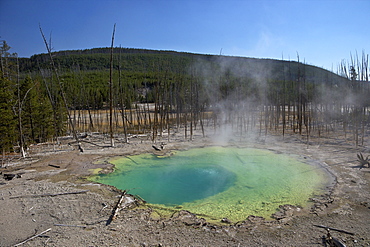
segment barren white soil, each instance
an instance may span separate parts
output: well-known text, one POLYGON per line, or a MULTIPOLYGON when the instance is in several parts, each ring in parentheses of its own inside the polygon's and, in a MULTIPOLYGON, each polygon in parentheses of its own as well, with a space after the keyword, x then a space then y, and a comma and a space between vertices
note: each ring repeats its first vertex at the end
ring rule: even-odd
MULTIPOLYGON (((106 173, 112 169, 112 165, 103 161, 112 156, 154 152, 150 138, 143 136, 130 137, 129 143, 122 143, 118 137, 114 148, 97 146, 82 141, 83 153, 66 144, 72 139, 63 140, 60 146, 46 145, 33 146, 29 151, 29 158, 8 160, 0 170, 0 246, 96 246, 323 246, 323 236, 327 234, 327 230, 314 225, 326 226, 335 229, 330 231, 331 235, 340 240, 347 246, 370 246, 370 167, 359 169, 356 154, 360 152, 367 156, 370 152, 366 146, 356 147, 351 143, 335 138, 312 138, 308 146, 303 137, 293 136, 270 136, 251 140, 245 144, 238 141, 229 141, 235 145, 269 149, 279 152, 294 154, 318 162, 335 176, 335 184, 326 194, 313 199, 315 203, 312 207, 299 210, 293 206, 283 205, 275 220, 267 220, 253 215, 241 222, 225 222, 215 226, 188 211, 175 212, 171 218, 162 218, 151 208, 134 201, 130 195, 125 196, 117 211, 115 219, 110 222, 110 218, 121 196, 122 192, 110 186, 93 183, 85 178, 91 174, 91 169, 102 168, 106 173), (5 179, 6 174, 16 174, 10 181, 5 179)), ((211 139, 197 135, 190 141, 184 141, 184 137, 179 133, 168 140, 165 136, 162 141, 167 144, 164 151, 203 146, 214 144, 211 139)), ((101 145, 109 141, 90 136, 84 139, 101 145)))

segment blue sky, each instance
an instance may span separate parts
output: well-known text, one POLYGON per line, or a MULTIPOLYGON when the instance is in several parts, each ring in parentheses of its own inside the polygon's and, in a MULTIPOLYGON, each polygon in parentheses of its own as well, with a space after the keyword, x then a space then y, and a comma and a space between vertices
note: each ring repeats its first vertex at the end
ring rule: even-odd
POLYGON ((0 40, 5 40, 20 57, 29 57, 46 51, 39 29, 39 23, 48 39, 51 35, 53 51, 110 46, 113 26, 116 22, 115 46, 164 50, 171 50, 207 54, 219 54, 235 56, 297 60, 297 52, 301 61, 335 71, 342 59, 349 60, 357 51, 360 57, 362 52, 369 53, 370 49, 370 0, 364 0, 164 0, 19 0, 0 0, 0 40))

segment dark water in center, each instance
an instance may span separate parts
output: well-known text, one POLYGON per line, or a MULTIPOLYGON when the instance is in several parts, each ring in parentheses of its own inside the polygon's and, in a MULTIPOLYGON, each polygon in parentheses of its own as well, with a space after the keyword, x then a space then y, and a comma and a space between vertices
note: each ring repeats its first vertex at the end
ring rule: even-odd
POLYGON ((225 190, 232 185, 236 178, 235 174, 219 166, 199 165, 174 164, 163 166, 156 166, 149 169, 145 167, 136 169, 126 173, 120 178, 115 176, 115 180, 110 180, 110 184, 118 188, 125 189, 132 189, 130 193, 138 194, 147 201, 154 204, 179 205, 185 202, 190 202, 212 196, 225 190))

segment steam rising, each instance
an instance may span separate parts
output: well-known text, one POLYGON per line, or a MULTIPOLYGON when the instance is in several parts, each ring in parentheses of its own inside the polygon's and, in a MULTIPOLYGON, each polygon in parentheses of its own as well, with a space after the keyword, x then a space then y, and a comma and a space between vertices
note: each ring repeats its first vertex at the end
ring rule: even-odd
POLYGON ((235 138, 247 139, 256 138, 270 131, 286 132, 291 131, 309 136, 313 134, 321 135, 328 125, 339 125, 345 131, 355 130, 367 124, 363 120, 368 114, 367 107, 370 103, 368 95, 369 85, 367 81, 356 81, 352 74, 352 80, 322 69, 298 62, 217 56, 209 61, 199 60, 192 65, 191 69, 197 78, 201 78, 201 84, 204 94, 202 103, 206 104, 208 109, 213 112, 212 120, 216 135, 214 141, 220 143, 226 143, 235 138))

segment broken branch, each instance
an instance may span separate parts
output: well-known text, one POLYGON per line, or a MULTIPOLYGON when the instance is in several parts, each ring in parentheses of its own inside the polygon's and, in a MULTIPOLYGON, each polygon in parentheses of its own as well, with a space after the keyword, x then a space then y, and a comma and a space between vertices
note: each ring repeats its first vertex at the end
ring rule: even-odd
POLYGON ((27 239, 22 242, 15 245, 13 246, 18 246, 23 244, 37 237, 38 237, 51 230, 51 228, 48 229, 42 232, 27 239))
POLYGON ((314 223, 314 226, 321 228, 327 229, 339 232, 345 233, 351 235, 355 235, 354 233, 343 230, 338 229, 325 226, 321 225, 315 225, 314 223))
POLYGON ((53 197, 54 196, 64 195, 75 194, 79 194, 88 192, 90 190, 84 190, 82 191, 72 192, 68 192, 52 194, 44 194, 28 195, 23 195, 10 197, 10 199, 20 198, 24 198, 31 197, 29 198, 36 197, 44 197, 49 196, 53 197))
POLYGON ((54 226, 58 226, 69 227, 75 227, 86 228, 86 226, 74 225, 60 224, 54 224, 54 226))
POLYGON ((126 194, 126 190, 124 190, 119 200, 113 210, 111 215, 106 224, 107 225, 109 225, 116 217, 116 215, 118 212, 119 207, 122 202, 123 199, 126 194))
POLYGON ((50 166, 56 168, 60 168, 60 166, 56 165, 49 164, 48 166, 50 166))

